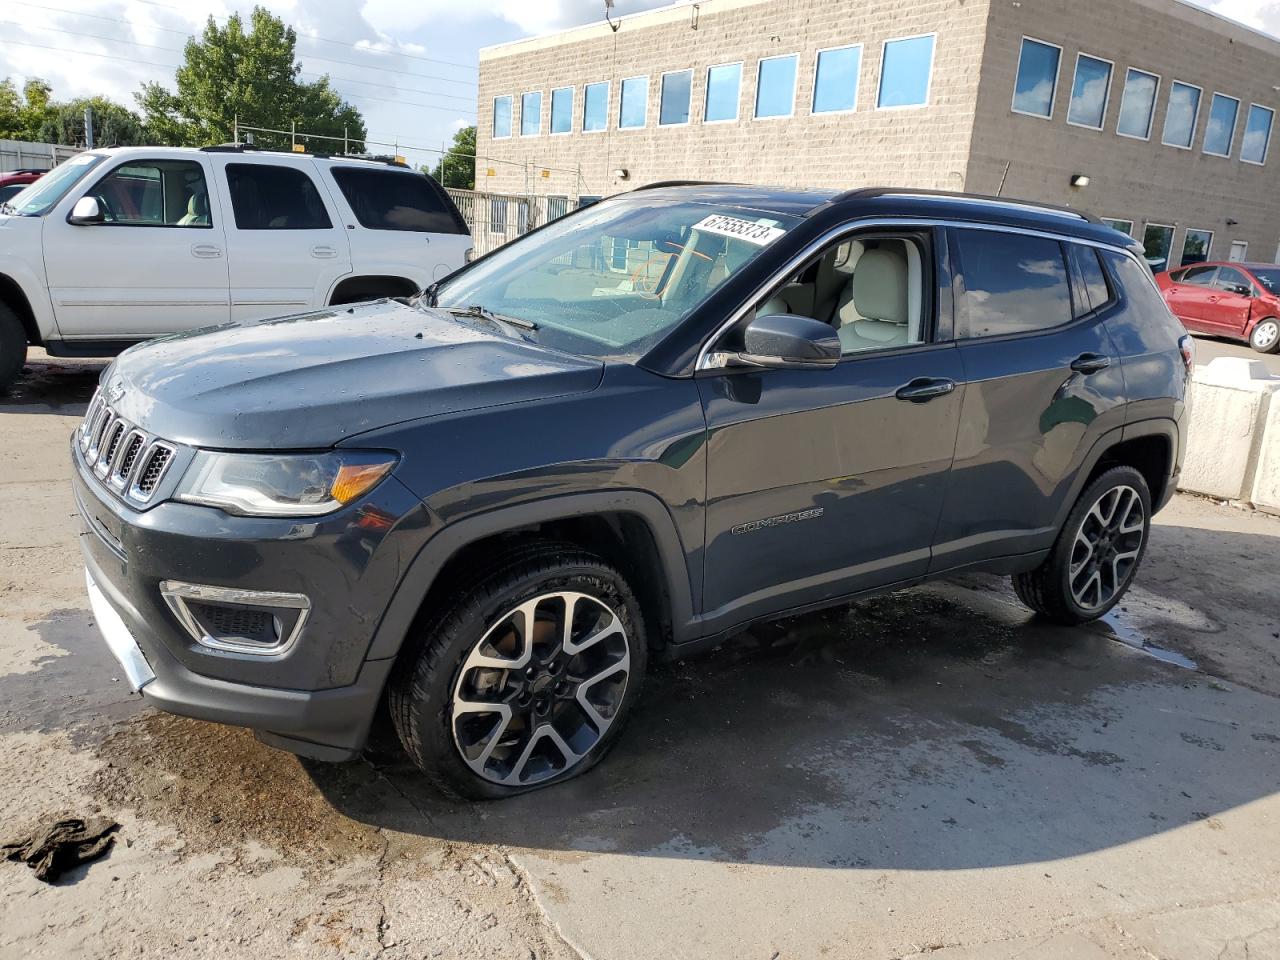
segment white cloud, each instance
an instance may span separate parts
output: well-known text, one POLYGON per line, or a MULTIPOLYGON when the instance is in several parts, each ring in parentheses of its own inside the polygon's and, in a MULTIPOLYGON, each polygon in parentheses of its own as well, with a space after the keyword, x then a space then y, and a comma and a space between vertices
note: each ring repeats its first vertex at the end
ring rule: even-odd
MULTIPOLYGON (((377 29, 389 33, 399 30, 413 30, 435 20, 472 20, 484 17, 498 17, 528 34, 540 34, 576 25, 602 20, 605 12, 604 0, 493 0, 487 3, 469 3, 456 0, 366 0, 361 10, 365 19, 377 29)), ((611 15, 618 16, 672 4, 673 0, 617 0, 611 15)))
POLYGON ((1280 37, 1280 3, 1274 0, 1214 0, 1198 4, 1214 12, 1276 36, 1280 37))

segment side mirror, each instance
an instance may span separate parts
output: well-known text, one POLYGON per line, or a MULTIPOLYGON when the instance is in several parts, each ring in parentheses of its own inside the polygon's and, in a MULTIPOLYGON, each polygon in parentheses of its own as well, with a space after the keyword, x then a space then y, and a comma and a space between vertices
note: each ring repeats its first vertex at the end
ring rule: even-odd
POLYGON ((831 325, 811 318, 798 315, 783 314, 757 317, 749 323, 744 333, 744 348, 738 358, 742 361, 759 367, 797 369, 824 369, 836 366, 840 361, 842 349, 837 333, 831 325))
POLYGON ((68 219, 69 223, 73 225, 90 225, 103 223, 105 219, 97 199, 86 195, 76 202, 68 219))
POLYGON ((1236 283, 1229 283, 1224 285, 1224 291, 1240 296, 1248 297, 1252 295, 1251 289, 1248 285, 1236 283))

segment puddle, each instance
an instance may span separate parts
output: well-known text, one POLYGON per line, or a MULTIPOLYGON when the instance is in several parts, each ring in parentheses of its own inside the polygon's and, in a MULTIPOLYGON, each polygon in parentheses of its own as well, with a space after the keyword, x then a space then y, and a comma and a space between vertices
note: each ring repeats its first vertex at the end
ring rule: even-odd
POLYGON ((1153 643, 1126 619, 1124 613, 1114 610, 1099 620, 1085 625, 1085 629, 1089 629, 1160 661, 1189 670, 1199 670, 1198 664, 1188 657, 1176 651, 1161 647, 1153 643))

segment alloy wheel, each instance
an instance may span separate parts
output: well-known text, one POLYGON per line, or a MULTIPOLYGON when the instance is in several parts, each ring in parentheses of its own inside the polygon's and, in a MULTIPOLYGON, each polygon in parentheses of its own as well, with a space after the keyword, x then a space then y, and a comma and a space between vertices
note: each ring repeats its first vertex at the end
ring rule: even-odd
POLYGON ((454 687, 451 724, 455 745, 465 763, 483 779, 505 786, 523 787, 561 775, 579 764, 597 746, 615 719, 624 699, 631 661, 628 633, 617 613, 601 600, 579 592, 564 591, 542 594, 500 615, 465 657, 454 687))
POLYGON ((1274 320, 1266 320, 1259 324, 1255 329, 1252 336, 1253 345, 1256 349, 1264 351, 1272 347, 1280 336, 1280 323, 1274 320))
POLYGON ((1076 533, 1068 569, 1069 587, 1074 601, 1085 611, 1099 610, 1112 601, 1125 585, 1138 561, 1145 536, 1145 513, 1141 497, 1132 486, 1122 485, 1107 490, 1088 511, 1076 533))

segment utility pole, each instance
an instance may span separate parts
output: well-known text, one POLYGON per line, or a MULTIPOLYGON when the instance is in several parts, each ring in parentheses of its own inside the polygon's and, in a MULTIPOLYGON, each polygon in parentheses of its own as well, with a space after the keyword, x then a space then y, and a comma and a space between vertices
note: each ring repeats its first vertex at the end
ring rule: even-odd
POLYGON ((84 110, 84 126, 86 146, 87 151, 94 149, 93 121, 92 107, 86 106, 84 110))

